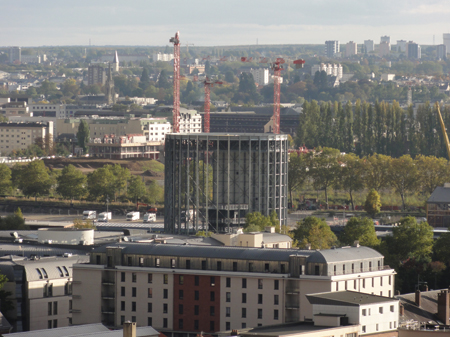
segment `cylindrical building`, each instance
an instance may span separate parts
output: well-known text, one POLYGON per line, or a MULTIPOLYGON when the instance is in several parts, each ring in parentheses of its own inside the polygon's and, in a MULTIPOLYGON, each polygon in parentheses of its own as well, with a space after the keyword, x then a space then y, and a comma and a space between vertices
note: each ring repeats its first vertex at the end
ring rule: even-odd
POLYGON ((267 217, 273 209, 277 212, 281 225, 286 225, 287 209, 288 160, 287 135, 265 134, 238 134, 202 133, 200 134, 167 134, 165 142, 165 232, 170 233, 186 233, 199 230, 212 230, 218 232, 226 232, 233 226, 242 226, 245 222, 245 215, 250 212, 260 212, 267 217))

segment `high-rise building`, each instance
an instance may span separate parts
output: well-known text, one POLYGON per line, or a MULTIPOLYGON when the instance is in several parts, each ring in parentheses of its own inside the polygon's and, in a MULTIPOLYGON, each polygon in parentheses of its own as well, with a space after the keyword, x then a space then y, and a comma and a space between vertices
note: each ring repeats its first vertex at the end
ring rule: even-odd
POLYGON ((21 47, 12 47, 10 48, 9 61, 10 63, 21 62, 21 47))
POLYGON ((397 51, 400 52, 405 52, 406 54, 407 50, 407 41, 405 40, 397 40, 397 51))
POLYGON ((421 57, 421 50, 420 46, 412 41, 409 41, 407 45, 407 54, 408 58, 413 59, 420 59, 421 57))
POLYGON ((447 51, 450 51, 450 33, 444 33, 443 36, 443 43, 446 47, 447 51))
POLYGON ((390 43, 385 41, 384 41, 379 44, 379 49, 378 53, 380 57, 382 57, 388 55, 389 55, 390 51, 390 43))
POLYGON ((100 84, 103 85, 106 83, 106 76, 105 69, 100 65, 90 65, 88 68, 88 85, 100 84))
POLYGON ((112 67, 114 72, 119 72, 119 60, 117 51, 115 51, 114 60, 113 58, 112 67))
POLYGON ((372 40, 366 40, 364 41, 365 53, 370 53, 368 52, 374 51, 374 41, 372 40))
POLYGON ((335 54, 340 52, 340 45, 339 41, 334 40, 330 40, 325 42, 325 53, 327 57, 331 58, 335 57, 335 54))
POLYGON ((380 43, 386 42, 390 44, 391 43, 390 36, 382 36, 380 39, 380 43))
POLYGON ((253 76, 255 83, 256 83, 261 86, 267 85, 269 82, 269 69, 267 68, 260 68, 258 69, 250 69, 250 72, 253 76))
POLYGON ((440 59, 446 59, 447 52, 447 48, 445 44, 439 44, 441 45, 437 45, 437 58, 440 59))
POLYGON ((346 44, 346 56, 349 57, 357 54, 357 44, 355 42, 351 41, 346 44))

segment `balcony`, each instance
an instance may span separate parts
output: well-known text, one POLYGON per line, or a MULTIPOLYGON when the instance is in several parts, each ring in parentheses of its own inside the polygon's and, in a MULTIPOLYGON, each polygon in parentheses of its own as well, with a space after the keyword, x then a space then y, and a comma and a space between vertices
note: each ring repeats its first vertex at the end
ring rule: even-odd
POLYGON ((107 315, 113 314, 111 315, 115 314, 115 308, 113 307, 102 307, 102 314, 109 314, 107 315))

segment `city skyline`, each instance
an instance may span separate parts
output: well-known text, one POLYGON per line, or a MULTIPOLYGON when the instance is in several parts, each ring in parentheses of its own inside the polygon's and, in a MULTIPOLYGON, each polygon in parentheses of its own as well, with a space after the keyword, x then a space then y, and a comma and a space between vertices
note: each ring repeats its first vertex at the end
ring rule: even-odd
POLYGON ((413 40, 417 43, 429 45, 442 43, 442 34, 450 32, 446 17, 450 12, 450 0, 422 1, 418 0, 389 2, 384 0, 373 3, 358 2, 354 0, 341 1, 323 0, 312 2, 288 0, 274 10, 274 3, 266 0, 254 2, 229 1, 225 3, 207 2, 201 0, 161 2, 137 0, 131 6, 115 0, 99 0, 94 3, 83 0, 72 3, 43 0, 39 2, 25 0, 18 3, 9 2, 0 4, 3 13, 7 13, 0 26, 3 32, 0 46, 34 46, 81 45, 97 45, 162 46, 169 45, 169 38, 179 29, 182 43, 192 43, 196 46, 216 46, 268 44, 322 44, 327 40, 338 40, 345 44, 350 40, 362 45, 365 40, 373 39, 376 44, 385 35, 391 36, 391 43, 395 44, 397 40, 413 40))

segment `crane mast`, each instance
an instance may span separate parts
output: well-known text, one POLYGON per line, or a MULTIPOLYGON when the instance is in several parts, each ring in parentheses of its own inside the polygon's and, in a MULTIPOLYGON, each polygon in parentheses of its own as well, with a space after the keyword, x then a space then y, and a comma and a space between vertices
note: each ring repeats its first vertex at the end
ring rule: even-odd
POLYGON ((216 84, 222 84, 222 82, 220 81, 211 81, 207 76, 205 80, 203 83, 204 83, 205 92, 204 113, 204 132, 209 134, 210 130, 210 88, 216 84))
POLYGON ((180 109, 180 44, 179 31, 177 31, 174 38, 173 36, 169 41, 174 44, 174 65, 173 86, 173 133, 179 133, 180 109))
POLYGON ((444 142, 445 144, 449 160, 450 160, 450 144, 448 136, 446 130, 445 126, 440 110, 439 104, 436 102, 435 104, 437 109, 439 120, 442 130, 444 142))

